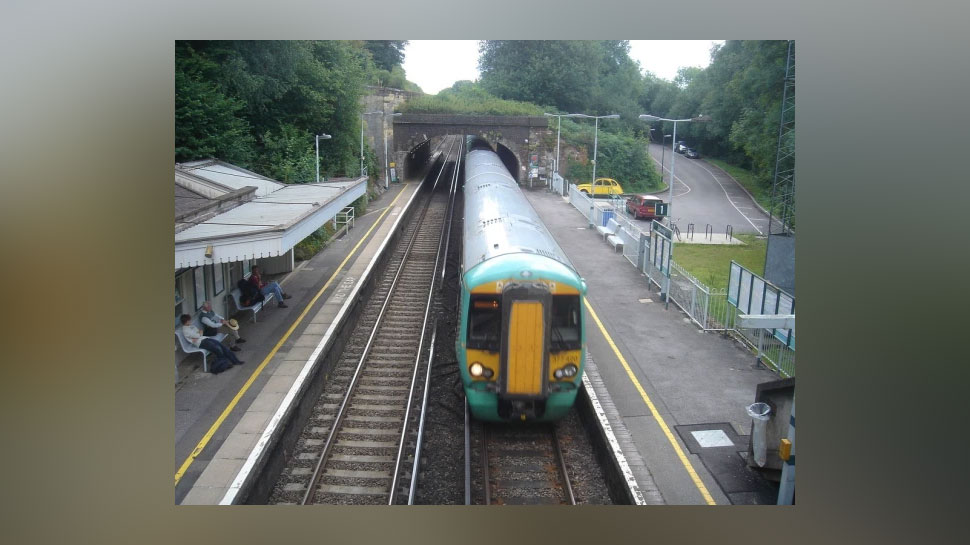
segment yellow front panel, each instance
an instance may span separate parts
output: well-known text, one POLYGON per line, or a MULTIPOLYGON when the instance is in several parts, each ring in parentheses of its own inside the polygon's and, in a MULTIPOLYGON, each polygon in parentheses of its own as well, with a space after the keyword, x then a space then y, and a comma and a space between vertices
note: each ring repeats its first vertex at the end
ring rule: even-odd
POLYGON ((544 330, 542 303, 533 301, 518 301, 513 303, 510 317, 508 347, 508 394, 537 395, 541 393, 544 330))

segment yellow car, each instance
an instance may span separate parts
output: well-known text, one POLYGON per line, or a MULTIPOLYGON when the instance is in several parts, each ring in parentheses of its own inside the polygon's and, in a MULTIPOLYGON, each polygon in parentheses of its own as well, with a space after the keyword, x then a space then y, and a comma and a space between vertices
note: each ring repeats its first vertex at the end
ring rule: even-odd
POLYGON ((623 189, 619 183, 616 180, 608 178, 597 178, 593 189, 591 192, 591 184, 578 184, 577 189, 587 195, 599 196, 620 195, 624 193, 623 189))

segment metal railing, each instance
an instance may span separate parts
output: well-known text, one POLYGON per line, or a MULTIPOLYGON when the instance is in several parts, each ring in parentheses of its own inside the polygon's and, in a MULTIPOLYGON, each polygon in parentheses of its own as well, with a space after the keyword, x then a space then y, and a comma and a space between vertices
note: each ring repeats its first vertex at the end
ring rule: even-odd
MULTIPOLYGON (((734 335, 756 350, 759 360, 772 367, 781 375, 791 378, 795 373, 795 351, 774 336, 772 330, 736 328, 738 309, 728 302, 728 291, 726 287, 718 289, 706 286, 673 260, 670 260, 670 288, 669 299, 704 331, 718 331, 734 335)), ((648 229, 643 229, 621 212, 624 207, 603 203, 597 205, 592 198, 576 190, 574 185, 568 185, 569 202, 593 225, 604 225, 603 216, 609 212, 620 227, 615 234, 624 242, 623 251, 624 257, 647 276, 648 281, 662 290, 666 280, 662 272, 650 259, 650 238, 648 229)), ((713 233, 713 226, 705 227, 705 236, 709 238, 713 233)), ((729 225, 726 230, 726 237, 733 235, 732 229, 729 225)), ((693 236, 693 224, 688 230, 693 236)))

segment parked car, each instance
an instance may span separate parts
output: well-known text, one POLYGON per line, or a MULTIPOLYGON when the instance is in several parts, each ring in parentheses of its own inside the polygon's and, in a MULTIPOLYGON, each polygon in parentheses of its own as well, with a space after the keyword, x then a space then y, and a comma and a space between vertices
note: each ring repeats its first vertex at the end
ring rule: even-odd
POLYGON ((660 219, 662 216, 657 215, 656 210, 657 205, 662 203, 662 199, 656 196, 647 194, 641 194, 630 197, 626 202, 626 211, 631 215, 638 219, 660 219))
POLYGON ((679 141, 675 144, 674 148, 674 152, 675 151, 678 153, 684 154, 688 148, 685 141, 679 141))
POLYGON ((595 188, 591 189, 591 184, 578 184, 577 189, 587 195, 598 196, 620 195, 624 193, 623 189, 619 183, 616 180, 608 178, 596 178, 595 188))
POLYGON ((688 148, 685 153, 684 152, 685 157, 694 159, 699 158, 699 154, 693 149, 692 148, 688 148))

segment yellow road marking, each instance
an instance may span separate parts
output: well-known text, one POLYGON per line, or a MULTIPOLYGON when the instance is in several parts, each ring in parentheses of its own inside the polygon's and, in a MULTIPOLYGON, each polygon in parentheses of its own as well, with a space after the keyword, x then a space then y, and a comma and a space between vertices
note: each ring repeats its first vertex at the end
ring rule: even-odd
POLYGON ((219 428, 268 363, 274 356, 307 314, 310 309, 332 283, 343 267, 356 252, 376 227, 387 212, 392 208, 395 203, 405 192, 403 188, 396 197, 385 209, 361 239, 338 266, 326 283, 311 300, 286 332, 262 362, 254 371, 250 377, 216 420, 183 463, 175 475, 176 486, 187 470, 211 439, 214 434, 219 428))
POLYGON ((678 457, 708 505, 716 505, 715 501, 699 477, 669 428, 659 413, 649 397, 635 376, 632 370, 609 334, 586 298, 583 299, 587 309, 625 370, 664 433, 673 447, 678 457))

